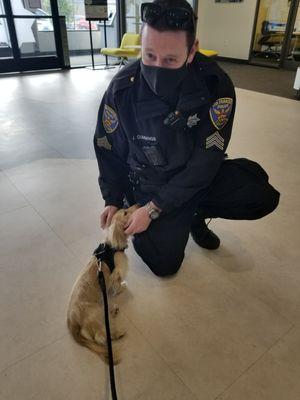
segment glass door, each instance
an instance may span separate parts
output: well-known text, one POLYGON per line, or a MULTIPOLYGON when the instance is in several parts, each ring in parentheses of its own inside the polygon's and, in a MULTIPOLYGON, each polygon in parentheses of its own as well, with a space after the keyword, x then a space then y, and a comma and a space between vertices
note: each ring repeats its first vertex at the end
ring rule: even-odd
POLYGON ((300 49, 300 29, 299 0, 260 0, 258 4, 255 26, 249 60, 251 64, 275 67, 288 66, 294 68, 298 61, 300 49))
POLYGON ((126 16, 126 23, 125 32, 136 33, 140 33, 141 25, 142 25, 140 17, 140 13, 141 3, 145 2, 143 1, 145 0, 126 0, 125 4, 126 16))
POLYGON ((254 39, 250 56, 250 62, 254 64, 279 67, 288 20, 290 6, 290 2, 287 0, 261 0, 259 3, 254 39))
MULTIPOLYGON (((89 26, 89 22, 85 18, 85 0, 58 0, 58 5, 59 15, 65 17, 66 21, 67 34, 71 67, 87 66, 92 64, 89 26)), ((105 63, 105 57, 100 54, 100 49, 105 47, 105 35, 104 28, 106 29, 107 47, 118 47, 118 10, 116 0, 107 0, 108 14, 108 19, 104 27, 104 22, 95 21, 91 21, 91 36, 92 34, 94 60, 96 65, 100 65, 105 63)))
POLYGON ((56 14, 57 18, 54 18, 55 4, 51 4, 49 0, 0 0, 1 13, 0 18, 0 51, 0 72, 29 71, 27 70, 47 69, 63 67, 62 46, 61 42, 60 25, 58 17, 58 11, 56 14))
POLYGON ((13 56, 12 45, 10 36, 6 14, 3 3, 3 0, 0 0, 0 67, 1 69, 1 64, 5 63, 6 64, 10 62, 13 60, 13 56))
MULTIPOLYGON (((126 15, 125 24, 125 32, 138 33, 140 33, 141 24, 140 13, 141 3, 146 2, 146 0, 125 0, 125 11, 126 15)), ((197 4, 196 0, 188 0, 189 4, 190 3, 194 10, 195 10, 197 4)))

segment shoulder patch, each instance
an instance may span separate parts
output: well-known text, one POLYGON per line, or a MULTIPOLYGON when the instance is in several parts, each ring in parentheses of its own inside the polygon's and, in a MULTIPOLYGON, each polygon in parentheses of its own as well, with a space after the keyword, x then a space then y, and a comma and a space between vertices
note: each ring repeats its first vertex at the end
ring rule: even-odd
POLYGON ((219 130, 220 130, 228 123, 231 113, 233 105, 233 99, 231 98, 219 98, 219 99, 215 101, 215 102, 210 109, 209 113, 212 124, 219 130))
POLYGON ((112 133, 117 129, 119 122, 118 123, 118 118, 116 113, 112 108, 105 104, 103 113, 102 118, 102 120, 103 126, 106 132, 111 134, 112 133))
POLYGON ((101 148, 102 147, 108 150, 111 150, 112 147, 108 140, 106 136, 101 137, 97 138, 97 146, 101 148))

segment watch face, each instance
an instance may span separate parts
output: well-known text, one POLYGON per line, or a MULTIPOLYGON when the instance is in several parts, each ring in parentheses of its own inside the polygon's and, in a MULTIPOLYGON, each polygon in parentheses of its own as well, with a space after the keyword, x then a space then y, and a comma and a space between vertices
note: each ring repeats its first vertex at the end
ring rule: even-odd
POLYGON ((159 217, 159 212, 157 210, 153 209, 149 212, 149 214, 151 219, 155 220, 156 219, 159 217))

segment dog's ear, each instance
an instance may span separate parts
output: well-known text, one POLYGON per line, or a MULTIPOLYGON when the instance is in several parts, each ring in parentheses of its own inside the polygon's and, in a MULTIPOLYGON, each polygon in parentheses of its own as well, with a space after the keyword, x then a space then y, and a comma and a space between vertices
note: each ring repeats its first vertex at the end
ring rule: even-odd
POLYGON ((112 222, 108 229, 107 241, 113 248, 118 249, 122 249, 127 246, 127 238, 124 232, 124 226, 122 222, 116 218, 112 222))

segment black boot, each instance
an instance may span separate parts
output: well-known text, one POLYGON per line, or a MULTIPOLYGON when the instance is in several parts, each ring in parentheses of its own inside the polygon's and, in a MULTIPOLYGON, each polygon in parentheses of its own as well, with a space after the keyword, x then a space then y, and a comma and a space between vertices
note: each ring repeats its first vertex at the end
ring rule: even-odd
POLYGON ((201 247, 206 249, 213 250, 217 249, 220 245, 220 240, 218 236, 212 231, 209 229, 205 222, 204 218, 199 217, 199 215, 195 214, 195 215, 192 222, 191 229, 191 233, 192 237, 196 244, 197 244, 201 247))

